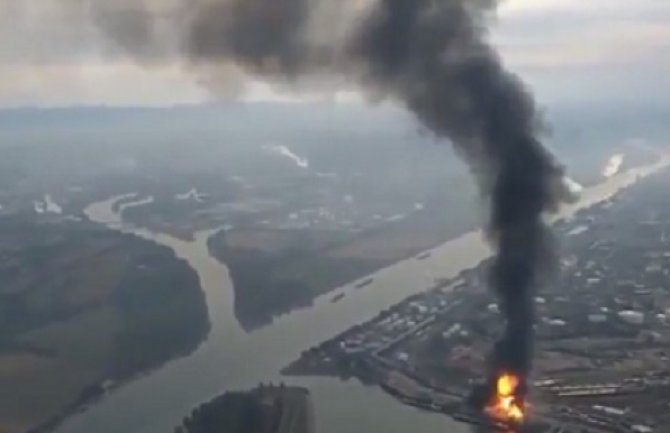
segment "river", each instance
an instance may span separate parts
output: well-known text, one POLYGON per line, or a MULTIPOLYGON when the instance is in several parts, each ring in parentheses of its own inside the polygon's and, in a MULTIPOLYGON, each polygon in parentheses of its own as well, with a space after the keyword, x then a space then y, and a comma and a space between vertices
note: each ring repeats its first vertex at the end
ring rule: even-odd
MULTIPOLYGON (((469 429, 445 416, 428 413, 400 404, 376 387, 365 387, 358 382, 319 378, 281 378, 278 371, 300 355, 302 351, 376 315, 380 311, 432 285, 435 278, 452 278, 463 270, 473 267, 490 255, 490 250, 483 239, 481 231, 473 231, 431 250, 431 256, 423 260, 408 259, 376 272, 373 283, 360 290, 348 285, 317 299, 312 307, 296 311, 275 320, 273 324, 251 333, 245 332, 236 320, 233 308, 234 291, 226 267, 209 255, 206 243, 213 230, 197 233, 193 242, 184 241, 165 235, 153 233, 126 225, 112 209, 112 205, 119 197, 90 205, 85 212, 91 219, 114 229, 129 232, 172 248, 178 256, 188 261, 198 274, 206 296, 212 329, 206 341, 190 356, 176 360, 115 390, 84 411, 68 418, 56 429, 56 433, 171 433, 182 417, 194 407, 227 390, 252 388, 261 381, 282 381, 309 387, 313 395, 316 412, 318 433, 436 433, 441 432, 466 433, 469 429), (346 293, 345 297, 335 304, 329 301, 337 293, 346 293)), ((656 163, 614 175, 601 184, 585 189, 579 202, 563 207, 558 217, 567 218, 576 211, 608 198, 624 187, 670 163, 670 156, 664 155, 656 163)))

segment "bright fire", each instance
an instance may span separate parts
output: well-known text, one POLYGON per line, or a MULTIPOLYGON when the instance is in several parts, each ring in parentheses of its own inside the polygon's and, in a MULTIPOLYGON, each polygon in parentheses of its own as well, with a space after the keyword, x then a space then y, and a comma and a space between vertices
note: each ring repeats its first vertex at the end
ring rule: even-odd
POLYGON ((512 374, 504 373, 497 378, 496 389, 496 394, 493 398, 487 409, 487 413, 494 418, 506 422, 519 423, 523 421, 524 417, 524 408, 517 395, 517 389, 519 385, 519 381, 518 377, 512 374))

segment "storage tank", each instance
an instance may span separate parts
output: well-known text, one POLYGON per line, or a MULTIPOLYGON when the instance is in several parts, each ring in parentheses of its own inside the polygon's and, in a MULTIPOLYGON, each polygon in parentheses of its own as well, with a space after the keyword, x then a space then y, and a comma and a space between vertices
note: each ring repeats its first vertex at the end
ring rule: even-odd
POLYGON ((637 311, 629 310, 623 310, 618 313, 618 315, 623 321, 632 325, 640 325, 644 323, 645 317, 643 313, 637 311))

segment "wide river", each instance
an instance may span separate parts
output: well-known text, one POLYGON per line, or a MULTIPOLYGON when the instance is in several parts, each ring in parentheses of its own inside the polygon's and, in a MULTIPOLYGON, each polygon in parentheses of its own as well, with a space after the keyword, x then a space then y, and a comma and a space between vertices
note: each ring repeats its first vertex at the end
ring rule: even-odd
MULTIPOLYGON (((170 247, 197 271, 206 296, 212 329, 206 341, 192 355, 174 361, 113 391, 88 409, 69 418, 57 429, 56 433, 171 433, 182 417, 196 406, 227 390, 251 388, 261 381, 281 381, 308 386, 312 392, 315 403, 318 433, 466 433, 469 429, 445 416, 422 412, 411 407, 400 404, 376 387, 366 387, 357 382, 318 378, 297 379, 280 377, 278 371, 306 349, 376 315, 379 311, 431 286, 436 278, 451 278, 463 270, 474 267, 491 253, 480 231, 471 232, 433 249, 430 257, 424 260, 408 259, 373 274, 374 282, 363 289, 355 289, 351 284, 317 299, 312 307, 296 311, 278 319, 271 325, 251 333, 245 332, 236 320, 233 309, 234 290, 226 268, 208 254, 206 241, 213 231, 198 232, 194 242, 185 242, 166 235, 152 233, 126 225, 111 208, 115 198, 91 205, 86 212, 92 220, 105 224, 111 228, 132 233, 170 247), (329 301, 337 293, 347 293, 337 304, 329 301)), ((585 190, 579 202, 562 209, 560 217, 568 217, 576 211, 608 198, 618 191, 669 163, 667 155, 654 164, 634 169, 614 176, 600 184, 585 190)))

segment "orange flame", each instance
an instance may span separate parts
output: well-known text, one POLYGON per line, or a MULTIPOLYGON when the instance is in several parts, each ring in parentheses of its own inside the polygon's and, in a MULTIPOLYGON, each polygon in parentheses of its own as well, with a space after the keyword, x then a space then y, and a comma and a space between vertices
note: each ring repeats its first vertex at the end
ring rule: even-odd
POLYGON ((512 374, 504 373, 499 376, 496 383, 496 393, 491 403, 487 409, 487 413, 495 419, 505 422, 518 423, 522 422, 525 416, 523 405, 516 394, 519 383, 519 378, 512 374))

